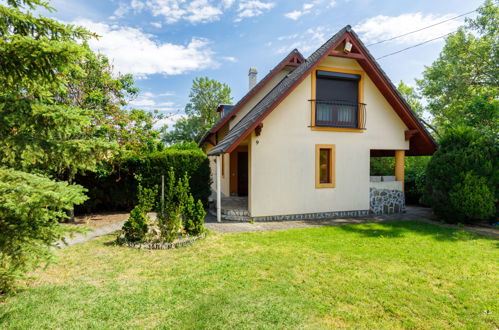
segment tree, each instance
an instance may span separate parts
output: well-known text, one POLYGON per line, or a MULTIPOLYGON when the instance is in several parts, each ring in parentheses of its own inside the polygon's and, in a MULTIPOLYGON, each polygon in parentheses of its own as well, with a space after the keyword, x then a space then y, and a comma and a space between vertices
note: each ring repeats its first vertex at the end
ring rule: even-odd
POLYGON ((26 173, 26 171, 42 173, 46 176, 59 176, 69 180, 78 170, 93 168, 96 164, 112 155, 115 144, 104 137, 95 136, 90 109, 63 104, 58 101, 58 96, 68 93, 68 85, 75 75, 85 75, 81 65, 90 51, 83 43, 95 35, 80 27, 63 24, 49 18, 33 16, 29 11, 40 6, 53 10, 40 0, 7 0, 8 6, 0 5, 0 164, 7 167, 0 167, 0 276, 1 293, 9 290, 15 280, 50 254, 50 247, 63 236, 64 228, 57 223, 66 218, 65 211, 72 210, 74 204, 82 203, 85 199, 82 187, 53 181, 46 177, 26 173))
POLYGON ((402 96, 407 102, 412 109, 417 115, 421 117, 423 115, 424 109, 424 108, 421 102, 421 96, 417 93, 416 89, 411 87, 407 85, 402 81, 400 81, 397 87, 397 89, 402 96))
POLYGON ((186 118, 180 119, 174 126, 173 131, 169 132, 164 129, 163 140, 168 144, 179 142, 199 141, 203 134, 213 126, 219 118, 216 110, 219 104, 230 104, 232 100, 230 87, 227 85, 206 77, 194 78, 189 97, 189 102, 185 108, 186 118))
POLYGON ((472 127, 479 130, 486 130, 499 133, 499 101, 486 95, 475 97, 470 103, 465 106, 462 117, 457 120, 455 124, 458 125, 472 127))
POLYGON ((447 130, 440 142, 440 146, 429 162, 426 173, 426 184, 424 190, 424 202, 432 206, 436 215, 447 222, 466 222, 484 220, 498 215, 499 187, 499 136, 489 131, 480 132, 470 127, 458 127, 447 130))
POLYGON ((52 248, 55 242, 60 241, 71 228, 60 226, 58 222, 66 218, 66 211, 72 209, 73 205, 82 203, 86 199, 81 186, 69 185, 64 182, 55 182, 42 176, 8 169, 0 168, 0 295, 8 292, 14 289, 16 280, 20 279, 28 271, 41 263, 50 259, 52 248))
POLYGON ((496 1, 488 0, 478 10, 478 16, 474 19, 467 19, 466 24, 456 32, 447 37, 445 45, 437 60, 430 66, 426 68, 423 74, 423 79, 417 81, 420 90, 428 102, 427 108, 433 116, 433 122, 439 129, 453 125, 466 115, 467 107, 476 97, 487 96, 496 100, 499 96, 499 8, 496 1))

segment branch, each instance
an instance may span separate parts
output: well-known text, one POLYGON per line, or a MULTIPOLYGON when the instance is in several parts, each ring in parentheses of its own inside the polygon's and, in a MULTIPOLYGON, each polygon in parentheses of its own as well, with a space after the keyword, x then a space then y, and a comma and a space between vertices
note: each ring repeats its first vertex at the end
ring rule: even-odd
POLYGON ((441 136, 436 128, 427 122, 422 118, 419 118, 422 123, 428 128, 432 130, 440 139, 441 137, 441 136))

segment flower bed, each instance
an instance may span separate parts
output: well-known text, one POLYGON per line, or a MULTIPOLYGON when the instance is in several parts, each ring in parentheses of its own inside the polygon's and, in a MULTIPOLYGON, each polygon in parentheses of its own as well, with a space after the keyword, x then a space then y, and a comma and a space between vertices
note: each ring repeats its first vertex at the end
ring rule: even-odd
POLYGON ((119 241, 118 240, 118 244, 129 247, 141 249, 162 250, 173 249, 190 245, 194 243, 194 242, 198 240, 206 237, 206 232, 205 232, 198 236, 178 237, 180 238, 172 242, 159 241, 137 242, 129 242, 125 240, 119 241))
POLYGON ((117 244, 136 248, 159 249, 170 249, 188 245, 201 238, 205 237, 204 218, 206 213, 200 200, 196 202, 190 192, 189 179, 187 175, 177 180, 172 169, 168 173, 168 184, 162 187, 161 203, 159 207, 155 203, 159 187, 145 188, 139 183, 138 192, 138 205, 131 211, 130 216, 123 226, 122 233, 116 240, 117 244), (157 211, 156 216, 151 217, 147 214, 156 207, 157 211))

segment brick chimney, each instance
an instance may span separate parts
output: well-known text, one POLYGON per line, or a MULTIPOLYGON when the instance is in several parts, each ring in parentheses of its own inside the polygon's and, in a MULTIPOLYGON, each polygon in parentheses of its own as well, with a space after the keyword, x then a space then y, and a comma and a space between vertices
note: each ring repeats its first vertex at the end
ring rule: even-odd
POLYGON ((249 70, 248 76, 249 78, 249 90, 251 90, 257 83, 257 71, 256 67, 251 67, 249 70))

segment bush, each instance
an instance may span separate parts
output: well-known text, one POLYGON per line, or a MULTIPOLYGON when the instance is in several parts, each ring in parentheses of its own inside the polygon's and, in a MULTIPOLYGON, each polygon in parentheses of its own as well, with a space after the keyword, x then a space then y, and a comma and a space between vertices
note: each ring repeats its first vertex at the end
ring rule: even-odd
POLYGON ((191 194, 185 203, 182 215, 182 217, 184 220, 184 225, 186 233, 189 235, 195 236, 201 234, 204 230, 204 219, 206 215, 203 205, 199 199, 196 204, 191 194))
POLYGON ((407 204, 418 204, 429 205, 425 204, 422 198, 424 192, 426 169, 431 157, 427 156, 412 156, 406 157, 405 170, 405 199, 407 204))
MULTIPOLYGON (((167 171, 172 167, 176 177, 184 176, 187 172, 191 192, 196 200, 200 199, 205 205, 211 192, 210 187, 211 182, 209 162, 207 157, 200 149, 194 150, 182 150, 166 149, 160 152, 133 155, 109 165, 112 170, 105 173, 89 173, 77 176, 75 182, 87 188, 89 200, 75 210, 79 213, 87 213, 105 211, 131 210, 137 204, 138 186, 136 175, 140 176, 142 186, 151 189, 155 186, 161 186, 161 176, 165 175, 165 183, 168 184, 167 171)), ((159 193, 155 202, 159 203, 159 193)))
POLYGON ((479 132, 467 127, 462 127, 449 130, 440 142, 440 147, 429 162, 426 174, 426 181, 424 193, 424 198, 432 207, 436 215, 445 221, 453 223, 478 221, 490 218, 497 214, 499 195, 499 148, 498 137, 492 133, 479 132), (490 214, 490 205, 494 205, 494 211, 490 214))
POLYGON ((155 207, 156 205, 156 201, 158 193, 158 187, 156 184, 154 187, 150 188, 146 188, 139 184, 138 187, 138 191, 137 195, 138 201, 138 206, 141 210, 142 212, 147 214, 147 213, 152 211, 155 207))
POLYGON ((82 186, 69 185, 65 182, 56 182, 44 177, 13 170, 0 168, 0 294, 7 293, 15 288, 16 280, 23 278, 25 273, 33 269, 42 262, 49 261, 52 254, 52 248, 56 242, 60 241, 70 231, 76 231, 75 229, 60 225, 59 222, 68 218, 66 212, 72 209, 74 204, 81 203, 86 200, 82 186))
POLYGON ((148 231, 147 216, 138 205, 131 212, 128 220, 124 224, 122 229, 123 231, 125 240, 129 242, 138 242, 143 241, 148 231))
POLYGON ((494 197, 488 186, 485 178, 474 175, 472 171, 469 171, 463 178, 461 183, 458 183, 450 193, 450 201, 453 208, 460 211, 465 221, 475 220, 485 220, 491 218, 495 213, 494 197))

